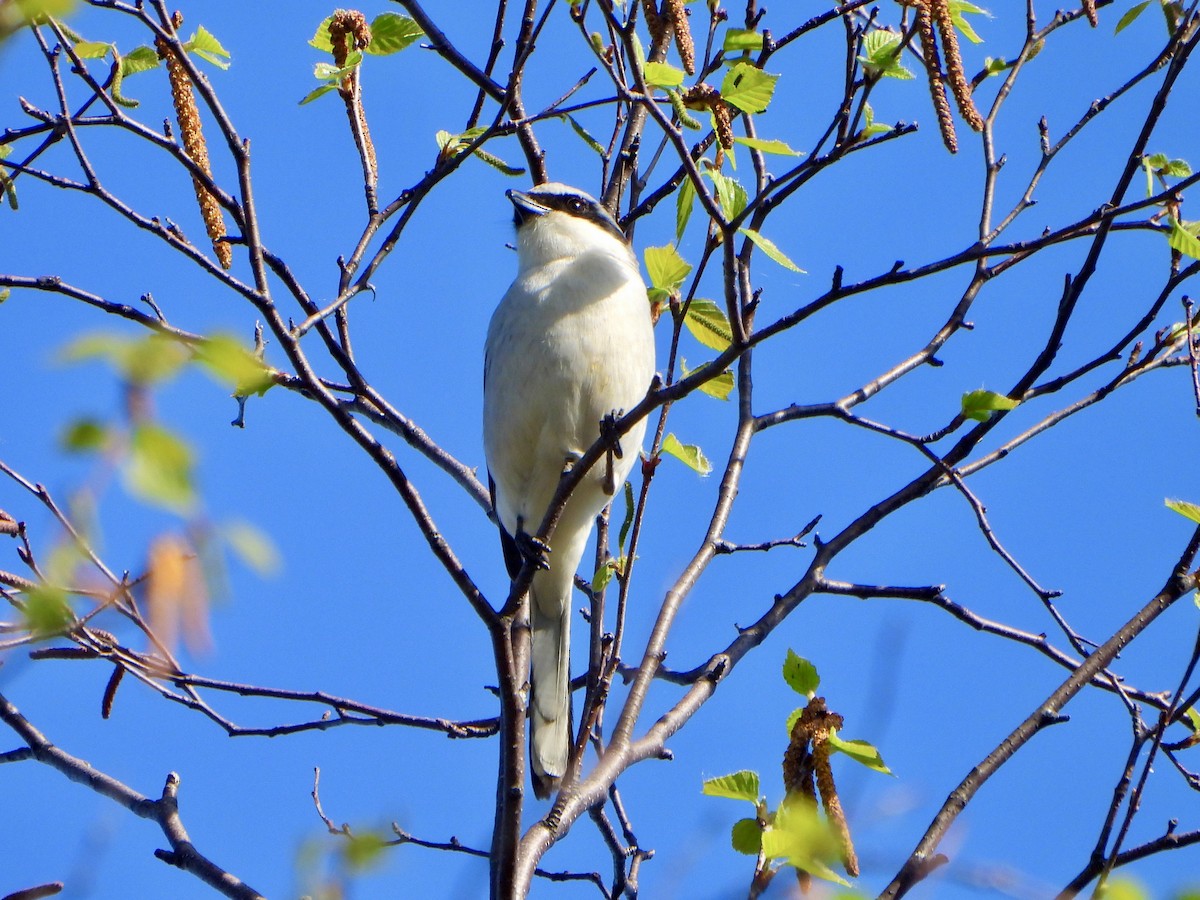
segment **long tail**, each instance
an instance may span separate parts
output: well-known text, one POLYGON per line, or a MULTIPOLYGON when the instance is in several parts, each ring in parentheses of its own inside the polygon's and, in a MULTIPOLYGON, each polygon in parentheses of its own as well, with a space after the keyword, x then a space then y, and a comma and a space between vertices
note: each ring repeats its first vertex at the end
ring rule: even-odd
POLYGON ((557 573, 542 572, 533 580, 530 609, 532 639, 531 658, 530 750, 532 784, 537 798, 546 799, 555 791, 566 770, 571 742, 571 721, 570 663, 571 579, 564 590, 560 582, 564 579, 547 577, 557 573))

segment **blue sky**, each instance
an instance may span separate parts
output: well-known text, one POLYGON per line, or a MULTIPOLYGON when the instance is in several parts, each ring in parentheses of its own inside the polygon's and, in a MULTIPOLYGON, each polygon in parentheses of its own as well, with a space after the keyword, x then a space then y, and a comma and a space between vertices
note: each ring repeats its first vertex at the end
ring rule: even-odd
MULTIPOLYGON (((184 663, 210 678, 329 693, 411 714, 467 719, 493 714, 491 650, 484 630, 436 563, 386 480, 316 405, 279 389, 249 403, 245 430, 227 426, 237 411, 226 390, 192 368, 155 392, 156 416, 195 445, 206 522, 252 521, 278 545, 283 569, 266 579, 230 559, 227 592, 212 609, 213 649, 184 663)), ((728 848, 728 827, 745 811, 699 794, 704 777, 756 768, 772 803, 780 798, 785 718, 798 702, 778 673, 788 647, 815 662, 823 678, 820 692, 846 720, 844 733, 878 745, 894 779, 842 762, 837 771, 863 863, 863 893, 885 886, 957 781, 1063 680, 1064 672, 1033 651, 966 628, 939 610, 909 602, 812 597, 722 684, 717 694, 670 744, 675 760, 641 764, 620 781, 639 840, 657 855, 642 867, 642 896, 716 898, 745 895, 751 861, 728 848)), ((338 844, 319 822, 309 795, 317 766, 326 814, 361 831, 394 822, 422 839, 488 845, 496 746, 397 728, 341 728, 280 738, 229 738, 214 724, 127 681, 107 722, 98 713, 108 669, 102 662, 29 661, 20 649, 4 656, 0 688, 52 741, 151 797, 178 771, 183 818, 198 849, 270 897, 300 896, 312 867, 328 865, 338 844)), ((1145 377, 970 479, 1002 541, 1041 584, 1064 591, 1059 607, 1082 634, 1102 641, 1158 590, 1191 531, 1162 499, 1200 499, 1193 465, 1197 423, 1185 368, 1145 377)), ((514 271, 507 188, 527 185, 472 159, 423 203, 400 244, 350 311, 357 357, 373 384, 455 456, 482 471, 480 371, 486 320, 514 271)), ((302 0, 283 11, 224 2, 186 8, 185 33, 201 22, 232 52, 232 68, 207 73, 251 150, 264 238, 319 301, 337 294, 337 255, 349 253, 363 225, 362 176, 336 97, 300 107, 320 55, 306 43, 329 8, 302 0)), ((768 322, 820 294, 839 263, 850 281, 944 257, 974 242, 983 162, 961 123, 962 152, 944 152, 921 80, 884 82, 872 98, 877 121, 919 121, 921 130, 829 168, 768 221, 763 231, 809 274, 795 274, 757 256, 754 277, 768 322)), ((944 842, 954 862, 920 890, 934 898, 993 896, 984 884, 1010 876, 1017 898, 1057 892, 1085 862, 1128 749, 1128 719, 1118 699, 1095 691, 1070 704, 1071 722, 1045 730, 984 788, 944 842)), ((129 497, 97 462, 61 452, 61 428, 77 416, 120 417, 121 384, 102 363, 63 365, 57 352, 80 333, 137 329, 57 296, 17 291, 0 308, 0 459, 63 499, 84 485, 99 492, 100 551, 115 570, 141 571, 149 542, 180 520, 129 497)), ((0 211, 0 272, 55 275, 112 300, 134 304, 147 291, 181 328, 251 337, 256 315, 247 304, 91 199, 21 179, 19 212, 0 211)), ((43 766, 0 765, 0 892, 63 879, 70 897, 207 897, 202 884, 154 859, 158 830, 43 766)), ((925 468, 916 451, 829 419, 810 419, 757 437, 728 536, 747 543, 791 535, 820 512, 819 532, 830 536, 925 468)), ((756 411, 837 399, 917 350, 948 315, 970 278, 967 268, 838 303, 756 353, 756 411)), ((1087 247, 1080 241, 1045 253, 990 284, 936 368, 921 368, 861 408, 864 415, 918 435, 948 422, 965 390, 1006 390, 1029 365, 1053 316, 1064 274, 1078 270, 1087 247)), ((935 584, 980 615, 1064 642, 1035 597, 988 548, 961 496, 943 490, 889 518, 837 559, 829 577, 864 583, 935 584)), ((997 206, 1013 204, 1037 161, 1039 116, 1056 136, 1149 60, 1164 36, 1156 9, 1113 36, 1124 2, 1105 8, 1097 31, 1079 22, 1056 33, 1019 82, 997 126, 997 147, 1008 155, 997 206)), ((475 96, 434 53, 417 47, 366 63, 363 96, 380 159, 380 196, 388 201, 434 165, 437 130, 458 131, 475 96)), ((786 548, 719 559, 688 598, 668 645, 668 665, 685 670, 708 658, 802 576, 812 550, 786 548)), ((1027 239, 1085 216, 1105 200, 1158 81, 1153 78, 1120 101, 1057 160, 1009 239, 1027 239)), ((662 596, 699 543, 718 485, 667 459, 657 475, 631 603, 630 659, 645 640, 662 596)), ((1097 355, 1147 306, 1167 264, 1165 239, 1137 232, 1115 237, 1067 335, 1053 376, 1097 355)), ((835 25, 774 59, 780 87, 758 133, 810 148, 840 96, 844 45, 835 25)), ((140 211, 173 219, 198 243, 203 233, 187 178, 133 137, 89 129, 84 138, 103 181, 140 211)), ((472 577, 497 601, 507 588, 494 527, 454 483, 383 431, 472 577)), ((400 847, 349 886, 349 897, 482 897, 486 865, 461 855, 400 847)), ((1194 642, 1197 609, 1181 601, 1122 657, 1119 672, 1145 690, 1171 690, 1194 642)), ((592 65, 563 5, 553 10, 527 82, 526 107, 540 110, 592 65)), ((0 49, 0 127, 25 125, 16 96, 53 109, 53 93, 35 45, 20 34, 0 49)), ((696 394, 674 409, 669 429, 724 464, 735 408, 696 394)), ((1129 843, 1155 838, 1171 816, 1196 829, 1196 800, 1166 764, 1158 766, 1129 843)), ((598 160, 563 122, 539 126, 552 178, 598 190, 598 160)), ((1188 72, 1150 148, 1200 165, 1188 72)), ((428 10, 468 57, 485 58, 492 20, 471 3, 441 3, 428 10)), ((968 70, 1019 49, 1024 15, 1001 8, 975 25, 986 43, 965 49, 968 70)), ((238 724, 263 726, 316 717, 321 709, 227 695, 213 701, 238 724)), ((1131 867, 1157 897, 1197 880, 1194 848, 1131 867)), ((608 855, 584 820, 542 865, 608 872, 608 855)), ((986 440, 984 453, 1103 382, 1102 375, 1014 413, 986 440)), ((13 483, 0 480, 0 508, 27 522, 35 544, 48 549, 58 536, 44 509, 13 483)), ((131 19, 82 10, 71 22, 88 39, 144 44, 131 19)), ((128 80, 141 120, 153 126, 171 114, 161 70, 128 80)), ((674 239, 672 203, 637 225, 636 250, 674 239)), ((777 34, 825 6, 772 9, 767 22, 777 34)), ((641 728, 674 703, 678 688, 656 684, 641 728)), ((590 887, 537 884, 534 896, 587 896, 590 887)), ((53 171, 75 173, 63 144, 41 159, 53 171)), ((703 237, 695 220, 679 249, 694 262, 703 237)), ((681 351, 693 367, 710 353, 686 336, 681 351)), ((511 138, 488 147, 514 165, 521 153, 511 138)), ((0 546, 0 570, 22 569, 12 546, 0 546)), ((228 159, 214 149, 216 176, 233 186, 228 159)), ((1182 318, 1174 297, 1157 326, 1182 318)), ((581 97, 605 96, 600 74, 581 97)), ((580 118, 602 134, 603 113, 580 118)), ((660 366, 670 336, 660 327, 660 366)))

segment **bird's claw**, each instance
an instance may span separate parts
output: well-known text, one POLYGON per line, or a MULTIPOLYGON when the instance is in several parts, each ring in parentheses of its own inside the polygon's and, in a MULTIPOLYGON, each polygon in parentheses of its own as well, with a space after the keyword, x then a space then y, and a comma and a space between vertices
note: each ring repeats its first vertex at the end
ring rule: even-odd
POLYGON ((605 472, 603 486, 605 493, 609 496, 614 496, 616 492, 615 476, 613 468, 613 458, 620 459, 624 456, 620 441, 620 434, 617 428, 617 423, 622 414, 622 410, 614 410, 604 416, 600 422, 600 436, 606 448, 605 463, 605 472))
POLYGON ((549 560, 550 546, 544 541, 522 530, 518 532, 514 539, 517 546, 524 560, 533 564, 536 570, 546 570, 550 568, 549 560))

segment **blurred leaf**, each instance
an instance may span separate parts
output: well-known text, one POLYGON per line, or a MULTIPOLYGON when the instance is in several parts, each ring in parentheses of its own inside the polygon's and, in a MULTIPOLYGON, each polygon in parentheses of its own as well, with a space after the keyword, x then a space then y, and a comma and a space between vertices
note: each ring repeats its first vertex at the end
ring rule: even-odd
POLYGON ((211 637, 208 624, 208 594, 195 549, 182 537, 171 533, 157 536, 150 546, 147 565, 146 594, 151 631, 168 647, 173 646, 181 635, 190 651, 201 652, 211 648, 211 637))
POLYGON ((792 262, 773 242, 755 230, 743 227, 738 229, 738 232, 743 234, 747 237, 772 260, 784 267, 793 271, 804 274, 805 271, 792 262))
POLYGON ((1101 883, 1094 896, 1100 900, 1150 900, 1150 896, 1139 882, 1127 876, 1118 876, 1101 883))
POLYGON ((1015 408, 1020 402, 996 393, 981 389, 977 389, 963 395, 961 402, 962 412, 967 418, 982 422, 987 422, 995 411, 1006 411, 1015 408))
POLYGON ((870 73, 878 77, 890 77, 904 80, 914 78, 913 73, 900 63, 901 35, 884 29, 877 29, 866 35, 862 43, 863 55, 857 58, 870 73))
POLYGON ((60 360, 71 363, 98 359, 108 362, 127 380, 139 385, 148 385, 163 381, 176 374, 188 360, 188 350, 173 338, 157 333, 138 338, 130 338, 113 333, 97 332, 76 338, 59 352, 60 360))
POLYGON ((275 371, 260 360, 250 348, 244 347, 233 335, 217 334, 198 343, 195 348, 197 361, 220 382, 232 388, 236 396, 262 395, 275 384, 275 371))
POLYGON ((43 636, 60 633, 70 626, 73 616, 67 592, 61 588, 45 584, 39 584, 25 595, 24 621, 29 631, 36 636, 43 636))
POLYGON ((223 70, 228 70, 230 54, 215 37, 202 26, 198 26, 197 31, 189 41, 184 45, 184 49, 191 52, 212 64, 223 70))
POLYGON ((870 769, 885 774, 893 774, 889 768, 885 765, 877 748, 865 741, 859 740, 842 740, 835 731, 830 733, 828 740, 833 749, 844 754, 870 769))
POLYGON ((784 141, 777 139, 764 139, 739 136, 734 136, 734 142, 764 153, 796 157, 800 157, 804 154, 793 149, 784 141))
POLYGON ((1195 522, 1200 523, 1200 505, 1182 500, 1172 499, 1166 499, 1165 505, 1172 510, 1195 522))
POLYGON ((378 15, 371 23, 372 40, 364 51, 371 55, 389 55, 403 50, 424 35, 423 29, 412 18, 393 12, 385 12, 378 15))
POLYGON ((274 543, 266 533, 252 524, 242 521, 228 522, 220 531, 232 552, 244 563, 261 576, 275 575, 281 568, 280 555, 274 543))
POLYGON ((828 865, 839 860, 840 854, 840 843, 831 826, 819 814, 813 804, 796 795, 789 795, 779 807, 771 827, 762 833, 762 850, 768 858, 785 860, 788 864, 823 879, 846 886, 850 885, 828 865))
POLYGON ((782 668, 783 679, 796 692, 811 699, 814 695, 820 683, 820 677, 814 665, 809 661, 799 656, 789 648, 782 668))
POLYGON ((142 45, 122 56, 120 70, 123 77, 151 70, 157 68, 161 62, 155 50, 151 46, 142 45))
POLYGON ((722 48, 725 53, 762 50, 764 44, 763 35, 753 30, 730 28, 725 33, 722 48))
POLYGON ((60 443, 64 449, 73 452, 91 452, 106 449, 111 443, 113 436, 108 426, 104 422, 91 418, 81 417, 70 422, 60 438, 60 443))
POLYGON ((757 856, 761 847, 763 831, 756 818, 744 818, 734 823, 731 833, 731 843, 734 850, 740 853, 753 856, 757 856))
MULTIPOLYGON (((732 370, 726 369, 725 371, 699 385, 698 390, 715 398, 724 401, 728 400, 735 386, 732 370)), ((694 371, 688 368, 685 359, 681 359, 681 374, 685 379, 694 371)))
POLYGON ((770 103, 779 76, 769 74, 747 62, 739 62, 728 71, 723 80, 720 92, 722 98, 744 112, 755 114, 764 112, 770 103))
POLYGON ((647 247, 644 251, 644 259, 651 286, 669 295, 676 293, 693 267, 683 259, 673 245, 666 245, 661 247, 647 247))
POLYGON ((134 427, 130 448, 130 457, 124 468, 124 483, 130 492, 141 499, 179 513, 189 512, 196 502, 193 481, 193 462, 192 451, 186 442, 165 428, 153 423, 144 423, 134 427))
POLYGON ((703 795, 739 800, 745 800, 757 806, 760 796, 760 785, 758 773, 750 770, 742 770, 737 772, 708 779, 703 783, 702 790, 703 795))
POLYGON ((1118 34, 1129 25, 1146 9, 1151 0, 1144 0, 1144 2, 1139 3, 1132 7, 1123 14, 1119 20, 1113 34, 1118 34))
POLYGON ((1172 216, 1171 221, 1171 231, 1168 237, 1169 246, 1180 253, 1195 259, 1200 259, 1200 238, 1193 232, 1192 227, 1196 226, 1200 231, 1200 222, 1181 222, 1172 216))
POLYGON ((380 834, 376 832, 366 832, 348 836, 348 840, 342 842, 342 854, 347 867, 353 872, 360 872, 379 861, 382 853, 387 847, 387 840, 380 834))
POLYGON ((674 434, 670 433, 663 440, 661 448, 663 452, 673 456, 701 475, 706 477, 711 471, 713 467, 698 445, 686 445, 681 443, 674 434))
POLYGON ((677 87, 683 83, 686 74, 681 70, 668 64, 657 62, 647 62, 644 71, 645 80, 648 85, 663 88, 672 88, 677 87))

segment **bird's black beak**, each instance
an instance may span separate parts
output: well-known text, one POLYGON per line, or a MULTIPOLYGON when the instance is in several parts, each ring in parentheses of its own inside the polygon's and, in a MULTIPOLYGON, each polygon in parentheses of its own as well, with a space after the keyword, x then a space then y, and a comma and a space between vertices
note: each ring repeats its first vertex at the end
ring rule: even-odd
POLYGON ((543 205, 524 192, 510 189, 506 191, 506 195, 514 206, 514 222, 518 227, 533 218, 541 216, 549 212, 549 208, 543 205))

